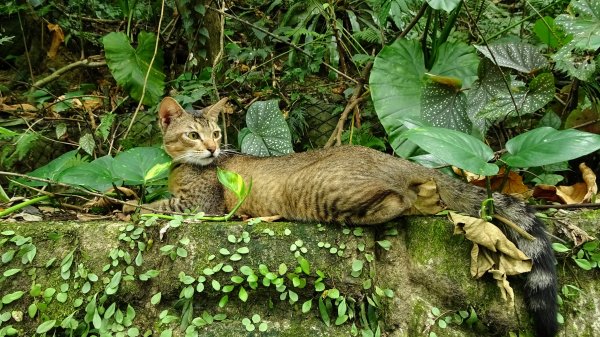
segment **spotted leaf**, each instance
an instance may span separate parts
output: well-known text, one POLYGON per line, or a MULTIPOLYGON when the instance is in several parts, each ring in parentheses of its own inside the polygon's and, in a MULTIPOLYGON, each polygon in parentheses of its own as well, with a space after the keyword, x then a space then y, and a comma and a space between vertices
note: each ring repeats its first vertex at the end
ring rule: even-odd
POLYGON ((242 152, 258 156, 279 156, 293 152, 290 130, 278 106, 278 100, 271 100, 269 101, 258 101, 251 105, 246 115, 246 120, 247 128, 241 131, 242 136, 241 141, 241 148, 242 152))

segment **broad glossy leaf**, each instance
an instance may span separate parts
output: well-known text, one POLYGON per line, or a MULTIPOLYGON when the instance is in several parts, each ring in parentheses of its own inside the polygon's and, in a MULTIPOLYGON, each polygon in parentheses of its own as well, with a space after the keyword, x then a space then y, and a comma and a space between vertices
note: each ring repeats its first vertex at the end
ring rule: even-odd
POLYGON ((258 156, 278 156, 291 153, 293 152, 290 130, 278 106, 278 100, 272 100, 268 101, 257 101, 249 107, 246 117, 247 130, 249 130, 241 140, 241 151, 247 153, 258 156))
POLYGON ((488 146, 478 139, 470 135, 458 131, 441 128, 430 127, 411 129, 402 135, 415 143, 425 150, 447 163, 476 174, 485 175, 493 175, 497 173, 499 169, 495 164, 488 163, 493 157, 493 151, 488 146))
MULTIPOLYGON (((33 177, 43 178, 55 181, 58 181, 60 176, 68 168, 86 163, 87 162, 78 155, 78 150, 73 150, 63 154, 49 163, 27 174, 33 177)), ((47 183, 39 182, 32 181, 30 182, 23 182, 29 186, 45 186, 47 183)))
MULTIPOLYGON (((438 122, 442 119, 450 119, 449 123, 439 125, 464 129, 464 123, 456 123, 457 119, 464 122, 466 107, 461 103, 457 104, 456 97, 463 96, 437 86, 425 86, 424 76, 426 72, 423 55, 420 44, 416 41, 400 39, 388 46, 384 47, 375 60, 370 78, 370 83, 373 101, 377 114, 389 137, 390 142, 395 151, 404 155, 410 154, 405 151, 404 139, 400 135, 406 129, 405 124, 408 120, 418 121, 422 124, 429 124, 438 122), (437 116, 438 112, 444 112, 444 117, 437 116), (442 107, 438 107, 440 103, 446 104, 442 107)), ((436 83, 447 82, 454 88, 461 82, 463 88, 470 86, 475 79, 479 60, 473 48, 463 43, 445 43, 440 46, 436 60, 427 76, 436 83)))
POLYGON ((406 118, 419 119, 421 110, 422 77, 425 72, 424 59, 419 42, 412 40, 400 39, 389 45, 384 47, 375 59, 369 80, 371 91, 371 95, 376 112, 389 137, 390 143, 396 152, 405 140, 399 136, 404 129, 402 124, 406 118))
POLYGON ((139 185, 167 177, 168 172, 163 171, 157 176, 150 177, 149 173, 156 165, 170 162, 171 158, 162 149, 153 147, 136 147, 120 153, 114 159, 113 166, 113 176, 123 179, 126 185, 139 185))
MULTIPOLYGON (((156 38, 154 34, 142 31, 138 36, 138 42, 136 50, 132 47, 128 38, 123 32, 116 32, 110 33, 103 38, 103 42, 105 50, 106 62, 117 83, 122 86, 135 99, 139 101, 141 98, 145 79, 155 48, 156 38)), ((156 105, 163 94, 165 76, 162 71, 163 67, 163 54, 161 49, 159 48, 154 60, 146 85, 146 89, 143 101, 144 105, 156 105)))
POLYGON ((118 177, 113 177, 112 166, 113 158, 109 156, 105 156, 95 160, 92 162, 72 167, 64 171, 64 173, 60 176, 59 181, 67 184, 79 186, 103 192, 113 187, 113 183, 118 186, 122 184, 122 180, 118 179, 118 177))
POLYGON ((429 73, 441 76, 453 77, 462 81, 462 88, 469 88, 477 78, 477 71, 480 61, 480 60, 473 46, 468 45, 462 42, 447 42, 439 46, 436 59, 429 73))
POLYGON ((512 167, 518 167, 520 168, 541 166, 574 159, 590 153, 600 149, 600 135, 593 134, 572 129, 564 130, 560 131, 549 127, 543 127, 529 131, 509 140, 506 144, 506 149, 508 153, 502 156, 502 160, 512 167))
POLYGON ((539 51, 537 47, 526 43, 516 42, 512 42, 510 43, 504 43, 494 44, 487 46, 475 46, 484 56, 499 66, 514 69, 520 72, 527 73, 531 73, 539 69, 547 67, 548 63, 546 59, 539 51))
POLYGON ((556 23, 562 27, 566 32, 573 35, 573 41, 575 44, 575 48, 594 51, 600 48, 600 1, 596 0, 573 0, 570 4, 574 15, 564 14, 559 15, 556 19, 556 23))
POLYGON ((443 10, 449 13, 456 8, 461 1, 462 0, 427 0, 427 3, 433 8, 439 10, 443 10))

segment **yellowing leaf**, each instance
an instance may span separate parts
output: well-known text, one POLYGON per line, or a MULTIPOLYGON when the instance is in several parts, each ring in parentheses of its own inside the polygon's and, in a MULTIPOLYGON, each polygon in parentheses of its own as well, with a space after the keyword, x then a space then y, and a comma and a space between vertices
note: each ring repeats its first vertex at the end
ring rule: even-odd
POLYGON ((61 27, 57 24, 48 23, 47 27, 51 31, 52 39, 51 45, 47 53, 47 56, 51 59, 53 58, 57 55, 58 49, 61 43, 65 41, 64 33, 61 27))
POLYGON ((514 293, 509 283, 506 279, 507 275, 514 275, 531 271, 532 264, 531 260, 510 241, 499 228, 491 223, 481 219, 450 212, 450 217, 455 225, 455 234, 464 234, 466 238, 474 243, 471 253, 471 276, 479 278, 487 272, 491 273, 501 291, 502 298, 506 300, 514 301, 514 293))

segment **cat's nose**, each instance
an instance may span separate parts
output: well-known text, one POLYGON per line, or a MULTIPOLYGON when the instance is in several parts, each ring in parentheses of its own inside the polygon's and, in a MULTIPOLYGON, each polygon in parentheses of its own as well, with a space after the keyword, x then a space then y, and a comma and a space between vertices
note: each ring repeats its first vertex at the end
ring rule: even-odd
POLYGON ((214 154, 216 150, 216 144, 212 143, 214 144, 207 144, 206 147, 208 151, 212 154, 214 154))

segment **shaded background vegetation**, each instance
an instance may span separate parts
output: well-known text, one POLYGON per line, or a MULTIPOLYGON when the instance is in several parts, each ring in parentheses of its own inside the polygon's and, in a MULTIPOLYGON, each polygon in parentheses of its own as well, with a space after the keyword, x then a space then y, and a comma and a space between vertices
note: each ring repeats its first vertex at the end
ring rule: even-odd
MULTIPOLYGON (((173 1, 36 1, 9 1, 0 6, 0 118, 1 136, 0 167, 15 172, 27 172, 70 150, 81 147, 80 153, 96 158, 138 146, 161 144, 155 116, 155 106, 162 95, 173 95, 187 107, 203 107, 223 96, 230 97, 231 110, 225 116, 226 141, 239 148, 238 131, 244 126, 243 115, 253 102, 277 99, 289 127, 296 152, 341 142, 365 145, 406 156, 421 153, 413 146, 401 143, 396 136, 406 120, 416 116, 427 125, 443 119, 443 126, 478 135, 500 151, 507 139, 534 127, 576 128, 597 133, 598 123, 598 73, 595 67, 599 43, 592 33, 597 25, 597 6, 593 0, 559 1, 546 0, 493 2, 483 1, 362 0, 350 1, 173 1), (399 57, 398 70, 420 67, 430 74, 414 83, 396 73, 369 72, 373 61, 385 46, 396 52, 392 43, 398 39, 415 45, 423 57, 422 66, 407 58, 399 57), (372 100, 368 77, 373 83, 384 79, 400 93, 417 88, 418 107, 406 99, 377 104, 386 89, 372 100), (504 64, 497 73, 494 56, 501 57, 500 49, 485 49, 495 45, 508 45, 509 58, 519 58, 524 70, 504 64), (118 68, 110 50, 129 48, 134 58, 131 64, 118 68), (152 61, 154 72, 147 81, 143 105, 138 107, 148 62, 152 61), (339 130, 335 128, 345 106, 347 117, 339 130), (154 42, 158 32, 159 45, 154 57, 154 42)), ((588 164, 597 169, 597 161, 588 159, 588 164)))

